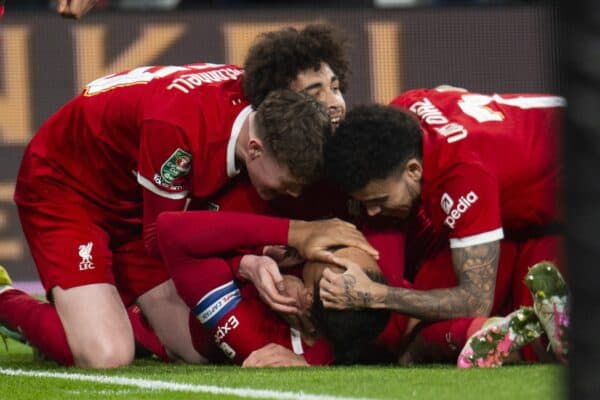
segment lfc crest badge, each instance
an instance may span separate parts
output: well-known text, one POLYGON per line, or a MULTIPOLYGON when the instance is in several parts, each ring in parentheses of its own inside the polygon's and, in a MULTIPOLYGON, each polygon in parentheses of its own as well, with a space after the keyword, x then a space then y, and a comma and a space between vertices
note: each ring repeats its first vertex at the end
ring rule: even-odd
POLYGON ((181 177, 186 175, 190 171, 191 167, 192 158, 191 154, 185 151, 178 147, 167 160, 163 164, 161 168, 161 177, 168 183, 173 183, 177 179, 181 177))

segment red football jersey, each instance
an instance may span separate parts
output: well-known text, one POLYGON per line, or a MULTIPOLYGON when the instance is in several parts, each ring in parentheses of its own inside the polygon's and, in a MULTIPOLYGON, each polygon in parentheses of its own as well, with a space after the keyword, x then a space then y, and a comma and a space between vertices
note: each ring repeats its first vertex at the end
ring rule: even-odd
POLYGON ((233 65, 195 64, 183 66, 162 66, 142 67, 98 79, 88 84, 82 93, 64 106, 42 126, 29 145, 26 156, 43 159, 49 169, 19 175, 20 187, 24 188, 42 174, 72 188, 105 210, 129 221, 141 219, 142 186, 165 198, 205 197, 215 192, 237 173, 234 157, 234 146, 242 124, 251 109, 242 92, 241 78, 244 71, 233 65))
POLYGON ((465 247, 502 239, 505 231, 515 231, 536 227, 542 227, 560 223, 562 219, 559 197, 561 184, 562 164, 559 152, 560 136, 566 102, 559 96, 528 94, 487 95, 472 93, 456 88, 411 90, 392 100, 392 105, 411 110, 418 118, 423 129, 423 174, 421 198, 426 211, 438 231, 447 230, 451 247, 465 247))

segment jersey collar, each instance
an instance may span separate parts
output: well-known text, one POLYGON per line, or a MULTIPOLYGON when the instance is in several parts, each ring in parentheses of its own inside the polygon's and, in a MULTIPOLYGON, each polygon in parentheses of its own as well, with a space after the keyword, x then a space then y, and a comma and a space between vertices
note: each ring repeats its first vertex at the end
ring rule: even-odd
POLYGON ((227 176, 231 178, 239 174, 240 170, 239 168, 236 168, 235 161, 235 149, 238 138, 242 127, 247 117, 251 113, 252 109, 251 105, 248 105, 239 113, 234 122, 232 126, 231 135, 227 147, 226 170, 227 176))

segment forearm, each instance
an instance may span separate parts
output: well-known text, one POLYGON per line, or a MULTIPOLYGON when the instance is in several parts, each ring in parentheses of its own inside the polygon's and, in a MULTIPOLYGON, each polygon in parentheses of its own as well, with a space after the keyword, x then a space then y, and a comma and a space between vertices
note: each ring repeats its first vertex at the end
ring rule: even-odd
POLYGON ((450 288, 426 290, 416 290, 397 287, 391 287, 375 283, 367 286, 363 285, 356 285, 355 278, 351 275, 344 277, 344 300, 347 305, 374 308, 386 308, 406 314, 423 320, 434 320, 473 316, 487 316, 491 311, 494 298, 496 275, 499 256, 499 241, 452 250, 452 262, 460 285, 450 288))
POLYGON ((287 244, 289 220, 249 214, 226 212, 200 211, 189 212, 174 212, 162 213, 158 219, 158 240, 161 248, 175 246, 187 254, 196 257, 204 257, 218 255, 226 252, 275 244, 287 244))
POLYGON ((386 308, 423 320, 441 320, 462 317, 488 315, 491 309, 494 294, 483 294, 461 286, 445 289, 423 290, 416 290, 397 287, 382 286, 374 294, 371 308, 386 308))
POLYGON ((171 211, 178 211, 183 210, 185 203, 185 199, 175 200, 165 198, 153 193, 146 189, 143 189, 143 237, 145 248, 148 254, 159 259, 161 257, 157 235, 157 218, 162 212, 171 211))

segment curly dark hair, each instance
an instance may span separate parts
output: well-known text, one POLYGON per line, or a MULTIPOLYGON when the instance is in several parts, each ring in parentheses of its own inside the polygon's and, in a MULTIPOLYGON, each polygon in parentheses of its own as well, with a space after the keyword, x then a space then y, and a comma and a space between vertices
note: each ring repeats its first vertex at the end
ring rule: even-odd
POLYGON ((392 173, 405 167, 407 161, 413 158, 422 159, 422 131, 418 121, 409 111, 389 106, 377 105, 364 105, 356 107, 348 113, 337 129, 335 133, 327 142, 325 148, 325 167, 327 176, 349 193, 355 192, 364 188, 371 180, 388 178, 392 173))
POLYGON ((349 63, 346 52, 347 40, 343 34, 332 26, 321 24, 311 24, 300 30, 290 27, 275 31, 262 33, 250 48, 244 63, 244 70, 243 87, 246 98, 250 101, 254 109, 264 100, 269 92, 276 89, 289 88, 291 83, 300 72, 311 69, 318 71, 322 62, 327 63, 339 79, 340 89, 344 93, 347 86, 347 78, 349 74, 349 63))
MULTIPOLYGON (((388 322, 391 314, 389 310, 380 309, 341 310, 325 308, 319 295, 319 280, 314 285, 314 294, 311 312, 312 318, 319 332, 327 338, 333 347, 335 364, 346 365, 360 363, 366 359, 365 351, 374 341, 384 329, 388 322)), ((382 274, 368 269, 366 273, 373 281, 385 284, 387 283, 382 274)))
POLYGON ((305 184, 309 184, 320 178, 323 172, 324 143, 331 134, 331 124, 325 106, 309 95, 288 89, 271 91, 266 98, 257 109, 255 119, 257 135, 263 142, 266 148, 281 165, 287 166, 291 174, 305 184))

